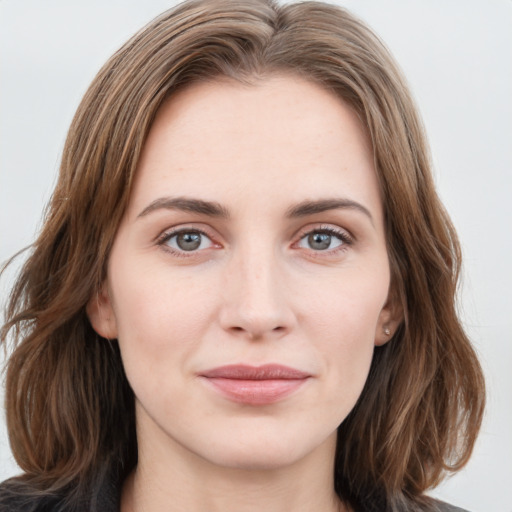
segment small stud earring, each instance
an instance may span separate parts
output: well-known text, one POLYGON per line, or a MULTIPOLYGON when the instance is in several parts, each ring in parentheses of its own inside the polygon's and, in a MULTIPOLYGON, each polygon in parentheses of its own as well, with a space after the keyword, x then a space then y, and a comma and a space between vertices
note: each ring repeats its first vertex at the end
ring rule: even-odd
POLYGON ((385 328, 384 330, 384 334, 387 336, 388 336, 392 333, 391 332, 389 328, 385 328))

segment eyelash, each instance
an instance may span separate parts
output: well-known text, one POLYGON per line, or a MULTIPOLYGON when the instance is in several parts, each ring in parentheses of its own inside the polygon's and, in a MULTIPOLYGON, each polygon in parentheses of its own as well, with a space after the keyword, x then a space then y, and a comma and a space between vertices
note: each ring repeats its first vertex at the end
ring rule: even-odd
POLYGON ((314 233, 325 234, 340 240, 341 244, 337 247, 333 249, 321 250, 316 250, 310 249, 309 252, 316 257, 324 257, 330 255, 335 255, 348 249, 354 242, 354 238, 345 230, 334 228, 332 226, 324 225, 325 226, 316 227, 312 229, 308 228, 301 232, 298 241, 293 244, 296 245, 306 237, 314 233))
MULTIPOLYGON (((301 232, 297 241, 292 245, 296 245, 306 237, 314 233, 325 234, 336 238, 340 240, 341 244, 337 247, 333 249, 321 250, 308 249, 316 257, 321 257, 327 255, 334 255, 345 250, 354 243, 354 239, 350 234, 343 230, 334 228, 331 226, 322 226, 311 229, 306 229, 301 232)), ((193 233, 202 235, 209 239, 214 246, 220 246, 213 241, 213 237, 203 230, 198 228, 186 227, 164 232, 157 238, 156 243, 164 250, 178 257, 185 258, 192 257, 198 253, 198 250, 187 251, 175 249, 166 244, 173 238, 183 233, 193 233)))
POLYGON ((217 245, 213 241, 212 236, 202 229, 185 227, 174 230, 164 232, 157 239, 156 244, 166 251, 170 253, 174 256, 185 258, 193 257, 199 251, 191 251, 177 250, 171 247, 167 244, 172 238, 179 235, 183 233, 190 233, 199 234, 207 238, 211 241, 213 245, 217 245))

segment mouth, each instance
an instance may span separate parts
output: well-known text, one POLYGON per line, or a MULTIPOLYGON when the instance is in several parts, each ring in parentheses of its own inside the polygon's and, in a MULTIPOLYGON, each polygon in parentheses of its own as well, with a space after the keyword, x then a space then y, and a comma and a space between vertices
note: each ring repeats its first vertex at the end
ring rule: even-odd
POLYGON ((269 364, 261 366, 239 365, 229 365, 211 369, 198 374, 214 390, 233 402, 251 405, 269 405, 284 399, 299 389, 307 382, 311 375, 297 369, 277 364, 269 364))

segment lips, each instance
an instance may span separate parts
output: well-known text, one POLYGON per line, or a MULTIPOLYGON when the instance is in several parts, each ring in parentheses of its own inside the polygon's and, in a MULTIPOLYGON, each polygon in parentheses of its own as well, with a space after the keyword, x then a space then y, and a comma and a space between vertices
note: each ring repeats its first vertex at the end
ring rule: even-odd
POLYGON ((201 373, 200 377, 216 391, 225 397, 232 401, 249 405, 268 405, 282 400, 293 393, 305 384, 311 375, 297 369, 277 364, 269 364, 257 367, 246 365, 229 365, 211 369, 201 373))

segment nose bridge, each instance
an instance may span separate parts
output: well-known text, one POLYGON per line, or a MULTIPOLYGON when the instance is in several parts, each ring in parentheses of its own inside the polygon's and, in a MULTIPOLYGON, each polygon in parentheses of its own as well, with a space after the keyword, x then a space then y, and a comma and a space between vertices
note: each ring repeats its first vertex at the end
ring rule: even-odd
POLYGON ((291 325, 293 316, 289 307, 285 286, 285 277, 281 263, 272 244, 256 238, 251 240, 235 251, 227 268, 225 298, 223 314, 223 326, 231 331, 244 332, 251 338, 258 338, 270 333, 284 333, 291 325))

